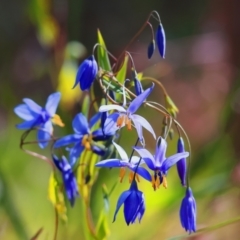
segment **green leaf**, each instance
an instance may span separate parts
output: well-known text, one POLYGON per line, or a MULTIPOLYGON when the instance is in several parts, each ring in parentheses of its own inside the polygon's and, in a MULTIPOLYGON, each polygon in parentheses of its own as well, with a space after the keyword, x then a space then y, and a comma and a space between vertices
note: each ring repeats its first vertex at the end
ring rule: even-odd
POLYGON ((98 65, 104 70, 111 71, 111 67, 107 51, 106 49, 107 49, 103 38, 99 29, 98 28, 97 34, 98 42, 100 45, 99 47, 98 45, 97 53, 98 65))
POLYGON ((84 98, 82 108, 82 112, 87 118, 89 111, 90 103, 90 99, 89 95, 86 95, 84 98))
POLYGON ((120 70, 118 72, 116 76, 117 80, 122 84, 124 84, 124 82, 126 78, 127 68, 129 56, 127 55, 125 55, 124 61, 122 65, 120 70))

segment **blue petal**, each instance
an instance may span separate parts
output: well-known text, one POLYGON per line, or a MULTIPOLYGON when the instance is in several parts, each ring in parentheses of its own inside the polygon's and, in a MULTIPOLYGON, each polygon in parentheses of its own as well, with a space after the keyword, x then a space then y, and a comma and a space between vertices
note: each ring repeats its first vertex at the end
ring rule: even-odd
POLYGON ((118 113, 112 113, 114 114, 110 114, 106 120, 104 126, 104 134, 109 135, 114 135, 115 133, 119 128, 116 123, 118 118, 121 115, 118 113))
POLYGON ((76 143, 74 147, 72 148, 71 148, 69 156, 70 161, 70 165, 73 166, 74 166, 76 162, 79 158, 84 149, 84 147, 82 146, 77 143, 76 143))
POLYGON ((52 155, 52 158, 55 165, 59 170, 60 171, 62 172, 63 170, 63 163, 56 155, 52 155))
POLYGON ((75 84, 74 84, 73 88, 76 87, 77 84, 80 83, 80 87, 82 91, 86 90, 90 88, 97 75, 98 69, 97 63, 93 55, 88 58, 89 59, 84 60, 82 64, 79 67, 76 78, 75 84))
POLYGON ((91 145, 91 150, 95 153, 100 156, 104 156, 106 152, 106 150, 100 147, 95 145, 91 145))
POLYGON ((79 134, 84 135, 89 133, 89 129, 87 120, 85 116, 81 113, 80 113, 78 114, 77 114, 74 118, 72 122, 72 126, 75 132, 79 134))
POLYGON ((154 83, 151 87, 147 89, 141 94, 134 99, 130 104, 128 108, 127 112, 131 114, 135 113, 142 104, 146 99, 152 91, 154 87, 154 83))
POLYGON ((157 30, 156 36, 156 40, 159 52, 162 58, 165 58, 166 44, 166 38, 164 29, 161 23, 160 23, 157 30))
POLYGON ((28 98, 24 98, 23 101, 29 108, 30 110, 38 114, 41 114, 42 108, 41 106, 40 106, 32 100, 28 98))
POLYGON ((129 196, 131 193, 131 191, 124 191, 120 196, 117 203, 116 209, 114 215, 113 222, 116 220, 116 216, 120 208, 125 201, 129 196))
POLYGON ((150 181, 151 183, 152 179, 152 178, 150 174, 145 168, 138 166, 139 167, 131 167, 130 168, 134 173, 135 171, 137 172, 136 173, 148 181, 150 181), (136 170, 136 168, 137 168, 137 171, 136 170))
POLYGON ((166 155, 167 144, 166 140, 164 139, 165 138, 159 137, 157 141, 155 154, 156 166, 158 167, 162 166, 162 165, 166 158, 165 153, 166 155))
POLYGON ((99 112, 97 113, 90 119, 89 126, 90 129, 100 120, 102 113, 99 112))
POLYGON ((103 134, 102 129, 98 129, 93 132, 92 133, 92 137, 94 141, 104 141, 109 139, 113 136, 109 135, 107 135, 103 134))
POLYGON ((106 160, 103 160, 99 162, 96 164, 94 165, 97 167, 106 167, 111 168, 118 167, 116 168, 120 167, 124 167, 128 165, 128 163, 120 160, 121 159, 110 159, 106 160))
POLYGON ((45 108, 48 113, 51 117, 55 114, 57 108, 61 97, 61 93, 59 92, 57 92, 52 94, 48 97, 45 107, 45 108))
POLYGON ((26 121, 24 122, 16 125, 16 128, 23 130, 26 129, 30 129, 39 125, 40 121, 39 123, 38 119, 32 119, 34 120, 26 121))
POLYGON ((54 148, 57 148, 68 145, 70 144, 79 142, 79 146, 80 145, 82 140, 82 136, 80 136, 76 134, 70 134, 72 135, 68 135, 61 138, 56 141, 54 145, 54 148))
POLYGON ((189 153, 188 152, 184 152, 182 153, 178 153, 173 155, 169 157, 164 161, 162 166, 161 169, 163 172, 163 173, 167 172, 169 168, 173 166, 175 164, 181 159, 189 156, 189 153))
POLYGON ((131 193, 127 199, 125 200, 124 205, 124 214, 125 220, 128 226, 131 223, 133 223, 135 219, 134 218, 136 215, 139 205, 140 202, 139 201, 140 199, 138 198, 137 191, 131 191, 131 193))
POLYGON ((41 148, 45 148, 48 144, 48 143, 51 138, 51 136, 53 129, 51 121, 47 121, 38 131, 37 135, 38 143, 40 147, 41 148))
POLYGON ((21 104, 16 107, 14 109, 15 114, 17 115, 21 118, 27 121, 29 121, 34 119, 39 115, 31 111, 27 105, 25 104, 21 104))
POLYGON ((155 40, 152 40, 149 45, 148 48, 148 58, 149 60, 152 56, 155 50, 155 40))
POLYGON ((154 171, 155 169, 155 160, 151 153, 146 149, 144 148, 138 147, 134 147, 134 148, 143 159, 144 161, 150 169, 154 171))
MULTIPOLYGON (((186 181, 187 165, 186 158, 184 158, 180 159, 177 163, 177 169, 179 177, 181 181, 181 184, 184 186, 186 186, 186 181)), ((184 146, 184 142, 182 138, 180 137, 178 140, 178 151, 177 151, 178 153, 185 152, 184 146)))

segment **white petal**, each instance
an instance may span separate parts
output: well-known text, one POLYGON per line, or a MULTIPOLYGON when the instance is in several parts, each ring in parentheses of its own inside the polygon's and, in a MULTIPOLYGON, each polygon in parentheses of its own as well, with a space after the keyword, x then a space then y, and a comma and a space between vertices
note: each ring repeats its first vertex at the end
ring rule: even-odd
POLYGON ((127 161, 127 163, 129 159, 126 152, 125 151, 121 146, 114 142, 113 143, 117 150, 120 156, 123 161, 127 161))
POLYGON ((121 106, 112 104, 110 105, 104 105, 99 108, 99 112, 104 112, 112 110, 116 110, 120 112, 126 112, 126 110, 121 106))

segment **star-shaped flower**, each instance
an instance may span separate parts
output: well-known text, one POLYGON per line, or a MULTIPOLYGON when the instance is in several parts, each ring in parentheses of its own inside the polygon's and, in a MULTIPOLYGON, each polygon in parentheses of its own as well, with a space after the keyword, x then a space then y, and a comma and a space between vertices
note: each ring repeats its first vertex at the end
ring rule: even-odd
POLYGON ((97 163, 95 166, 100 167, 116 168, 120 168, 120 181, 122 182, 123 179, 125 175, 126 169, 127 168, 129 168, 132 172, 130 173, 129 180, 131 181, 133 180, 134 172, 139 175, 146 179, 146 180, 151 181, 151 176, 147 170, 144 168, 137 165, 139 165, 144 163, 140 158, 136 156, 132 156, 131 161, 130 160, 125 151, 122 147, 114 142, 113 143, 119 154, 121 159, 116 158, 112 159, 103 160, 97 163), (141 161, 140 163, 138 162, 141 161))
POLYGON ((60 126, 64 126, 59 116, 55 114, 58 105, 60 100, 61 94, 57 92, 52 94, 48 97, 46 104, 44 108, 40 106, 32 100, 28 98, 24 98, 23 100, 24 104, 21 104, 14 108, 14 112, 21 118, 26 121, 15 126, 19 129, 29 129, 33 128, 38 127, 37 138, 39 142, 39 147, 44 148, 48 145, 48 141, 50 140, 53 129, 52 123, 56 124, 60 126))
POLYGON ((90 123, 89 124, 85 116, 81 113, 78 113, 74 118, 72 122, 72 126, 75 133, 70 135, 65 136, 56 141, 53 148, 57 148, 71 144, 75 144, 74 145, 70 150, 70 154, 69 156, 70 160, 70 164, 72 167, 80 156, 84 149, 90 150, 99 155, 104 156, 105 152, 103 145, 102 147, 96 144, 96 142, 101 141, 107 140, 113 136, 109 135, 104 135, 102 131, 100 128, 92 132, 91 129, 100 118, 100 114, 99 113, 95 115, 91 118, 90 123))
POLYGON ((142 218, 145 211, 145 203, 144 196, 143 192, 139 191, 137 185, 136 181, 135 180, 131 183, 131 187, 128 191, 124 191, 120 196, 118 200, 116 210, 115 210, 113 222, 116 220, 116 216, 123 203, 124 205, 124 215, 127 225, 132 224, 134 223, 137 218, 138 218, 139 222, 140 222, 142 218))
POLYGON ((159 187, 163 181, 163 185, 166 189, 167 185, 166 176, 168 170, 181 159, 186 157, 189 156, 189 152, 183 152, 175 154, 167 158, 165 157, 167 147, 167 143, 165 139, 161 137, 159 137, 157 141, 155 153, 155 155, 152 155, 149 151, 144 148, 138 147, 134 147, 134 148, 143 159, 149 168, 154 171, 154 175, 152 177, 152 183, 154 190, 159 187))
POLYGON ((133 122, 138 134, 140 140, 144 145, 144 140, 142 132, 142 127, 146 128, 153 136, 155 139, 156 137, 155 132, 150 124, 146 119, 139 115, 135 114, 134 114, 146 99, 152 91, 154 87, 154 84, 149 88, 139 95, 132 101, 127 109, 121 106, 117 105, 104 105, 99 108, 99 112, 104 112, 112 110, 116 110, 119 112, 115 112, 110 115, 109 116, 106 120, 104 126, 104 131, 107 135, 108 132, 113 132, 118 130, 126 125, 129 131, 130 130, 132 129, 132 122, 133 122))

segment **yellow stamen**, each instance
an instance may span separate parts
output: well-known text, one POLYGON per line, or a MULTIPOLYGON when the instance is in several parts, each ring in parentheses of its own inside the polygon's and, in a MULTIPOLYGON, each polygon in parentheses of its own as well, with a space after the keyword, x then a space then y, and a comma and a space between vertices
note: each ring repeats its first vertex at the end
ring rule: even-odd
POLYGON ((140 181, 140 179, 138 174, 136 174, 136 178, 139 183, 140 181))
POLYGON ((64 127, 65 125, 62 121, 59 115, 55 114, 52 118, 53 119, 51 119, 54 124, 60 126, 60 127, 64 127))
POLYGON ((131 118, 130 120, 126 115, 125 124, 127 125, 127 129, 130 130, 132 130, 131 122, 131 118))
POLYGON ((85 149, 90 150, 91 150, 91 146, 92 136, 90 133, 89 135, 87 134, 85 135, 84 135, 82 139, 82 143, 81 143, 83 147, 84 145, 85 149))
POLYGON ((152 177, 152 186, 154 190, 155 191, 158 187, 159 189, 160 184, 160 180, 158 176, 157 176, 155 172, 154 175, 152 177))
POLYGON ((132 183, 134 174, 135 173, 131 172, 129 174, 129 183, 132 183))
POLYGON ((166 190, 167 188, 167 180, 165 175, 163 175, 163 186, 166 190))
POLYGON ((125 167, 121 167, 120 170, 120 175, 119 173, 120 179, 121 184, 125 175, 126 169, 125 167))
POLYGON ((117 127, 122 127, 123 123, 124 123, 125 117, 124 115, 120 115, 117 120, 117 127))

